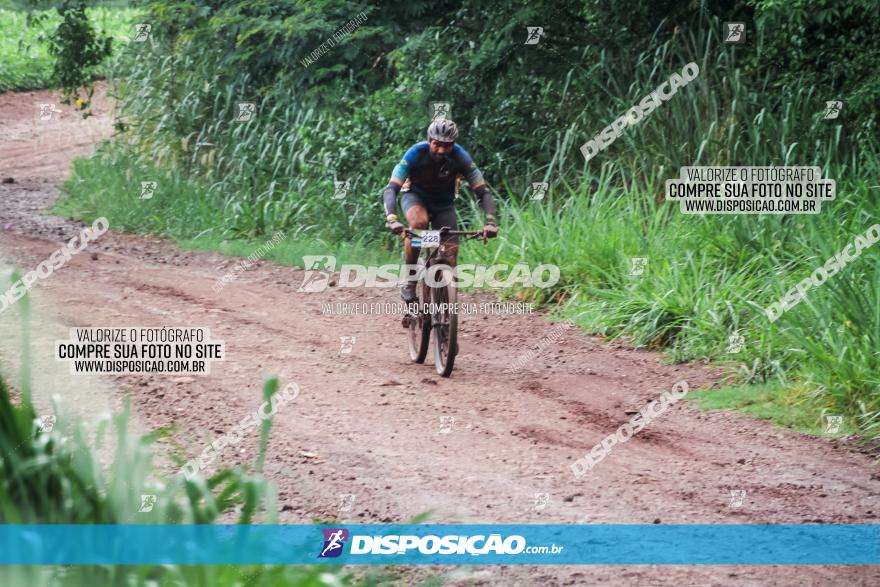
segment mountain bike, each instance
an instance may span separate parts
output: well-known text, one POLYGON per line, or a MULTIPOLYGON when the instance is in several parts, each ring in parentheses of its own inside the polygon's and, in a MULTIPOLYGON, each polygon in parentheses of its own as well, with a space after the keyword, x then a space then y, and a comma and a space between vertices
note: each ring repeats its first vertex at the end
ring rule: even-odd
POLYGON ((408 329, 408 341, 410 357, 415 363, 423 363, 428 353, 429 340, 433 331, 435 365, 437 373, 444 377, 450 377, 458 350, 457 338, 458 326, 457 293, 453 268, 446 255, 445 242, 452 236, 462 236, 468 239, 481 238, 487 243, 482 231, 455 231, 443 226, 440 230, 404 230, 403 235, 411 239, 411 246, 419 249, 418 270, 418 280, 416 288, 417 299, 404 319, 404 324, 408 329))

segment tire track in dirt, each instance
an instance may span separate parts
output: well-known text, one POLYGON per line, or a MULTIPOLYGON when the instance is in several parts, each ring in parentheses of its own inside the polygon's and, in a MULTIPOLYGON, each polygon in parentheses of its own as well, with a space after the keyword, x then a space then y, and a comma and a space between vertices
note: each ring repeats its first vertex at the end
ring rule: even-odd
MULTIPOLYGON (((321 302, 396 302, 396 290, 331 289, 313 294, 297 293, 303 271, 261 262, 216 293, 214 283, 237 262, 213 253, 181 251, 159 239, 111 232, 32 291, 34 306, 72 326, 205 326, 226 345, 227 359, 213 365, 209 376, 182 377, 145 375, 109 377, 132 401, 137 416, 149 427, 175 426, 191 457, 261 403, 261 377, 271 373, 300 385, 300 397, 275 416, 266 474, 278 483, 283 523, 309 523, 316 517, 352 522, 398 522, 430 510, 432 522, 533 523, 727 523, 877 522, 880 481, 875 463, 833 441, 809 437, 728 412, 703 412, 685 400, 676 404, 578 481, 568 466, 630 417, 625 412, 642 406, 683 378, 694 388, 713 385, 721 373, 702 365, 665 365, 660 355, 570 332, 514 375, 507 368, 554 327, 537 316, 463 316, 460 349, 452 379, 437 378, 432 366, 411 364, 398 318, 391 316, 325 316, 321 302), (741 508, 728 507, 729 489, 746 489, 746 501, 741 508), (357 336, 351 355, 338 352, 342 335, 357 336), (339 512, 339 494, 355 494, 352 510, 339 512), (534 493, 549 493, 550 504, 536 511, 534 493), (454 416, 453 431, 441 433, 440 416, 454 416)), ((608 584, 869 584, 878 580, 877 569, 849 567, 512 567, 481 569, 472 584, 527 585, 608 584)), ((19 153, 31 134, 15 107, 23 99, 9 93, 0 97, 0 119, 10 135, 15 137, 13 164, 25 183, 0 184, 0 225, 12 224, 0 234, 2 256, 24 267, 33 267, 77 231, 80 224, 45 214, 68 160, 30 162, 19 153)), ((254 462, 257 444, 256 433, 222 454, 223 465, 254 462)), ((462 301, 488 301, 487 295, 463 293, 462 301)), ((107 129, 107 110, 99 110, 96 123, 107 129)), ((51 359, 52 348, 34 348, 32 352, 51 359)), ((78 145, 64 153, 68 157, 85 154, 78 145)))

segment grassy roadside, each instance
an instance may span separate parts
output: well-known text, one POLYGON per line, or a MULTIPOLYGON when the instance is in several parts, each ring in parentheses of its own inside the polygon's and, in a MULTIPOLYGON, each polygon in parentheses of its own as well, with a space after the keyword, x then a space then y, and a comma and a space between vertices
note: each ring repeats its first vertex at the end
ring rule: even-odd
MULTIPOLYGON (((482 262, 550 262, 563 268, 561 287, 555 293, 562 315, 591 332, 611 337, 629 337, 637 346, 664 350, 671 361, 705 360, 736 363, 733 369, 742 383, 778 382, 783 385, 802 388, 811 401, 805 403, 817 424, 826 412, 848 416, 867 438, 878 434, 877 410, 880 405, 880 320, 877 313, 880 301, 876 280, 880 266, 880 246, 863 247, 859 256, 824 284, 810 289, 805 299, 775 322, 768 321, 763 309, 865 233, 880 217, 877 199, 866 182, 846 182, 836 202, 827 204, 819 215, 793 217, 702 217, 682 215, 674 206, 660 206, 631 192, 623 198, 601 185, 594 194, 557 194, 559 201, 507 208, 502 223, 506 235, 492 251, 475 249, 482 262), (632 272, 634 257, 647 260, 639 275, 632 272), (741 339, 742 350, 730 351, 731 340, 741 339)), ((522 295, 544 296, 545 292, 517 292, 522 295)))
MULTIPOLYGON (((266 246, 274 234, 257 234, 256 230, 243 235, 230 228, 224 210, 215 204, 207 188, 200 181, 185 178, 181 173, 138 164, 119 149, 103 149, 97 157, 75 161, 73 177, 61 187, 66 197, 59 200, 52 209, 52 213, 90 221, 104 215, 114 229, 137 233, 150 234, 169 238, 184 249, 214 251, 225 255, 244 257, 261 253, 261 258, 290 266, 303 266, 303 257, 307 255, 334 255, 338 263, 383 264, 398 260, 402 250, 391 248, 397 244, 390 237, 385 245, 354 237, 351 241, 335 241, 323 237, 320 225, 307 226, 295 231, 280 231, 283 236, 276 246, 266 246), (157 187, 152 198, 140 199, 140 181, 156 181, 157 187)), ((351 227, 356 236, 357 227, 351 227)))
MULTIPOLYGON (((809 392, 801 387, 783 385, 777 382, 749 385, 735 385, 713 390, 700 390, 689 392, 687 399, 695 402, 698 407, 707 410, 734 410, 742 412, 756 419, 769 421, 779 426, 807 434, 824 438, 845 436, 859 433, 851 418, 844 418, 838 430, 834 433, 826 432, 826 421, 817 415, 823 412, 822 407, 817 400, 810 397, 809 392)), ((830 411, 827 415, 833 415, 830 411)))
MULTIPOLYGON (((837 247, 850 240, 849 229, 837 226, 834 213, 791 220, 750 218, 730 219, 685 217, 669 207, 649 211, 635 198, 626 200, 573 193, 570 198, 522 207, 503 206, 503 235, 489 247, 467 244, 462 258, 481 263, 552 262, 563 268, 563 285, 551 299, 538 290, 509 291, 506 295, 556 306, 560 316, 574 321, 586 331, 610 337, 633 336, 635 344, 665 350, 670 361, 707 360, 725 363, 738 384, 723 389, 695 393, 699 405, 708 409, 735 409, 802 432, 824 436, 825 415, 846 415, 841 431, 849 433, 866 429, 840 389, 827 390, 821 383, 842 379, 832 356, 805 367, 794 343, 817 319, 833 321, 831 313, 845 311, 852 298, 835 291, 833 282, 812 294, 820 301, 799 306, 775 326, 768 324, 760 309, 778 293, 759 294, 783 265, 789 268, 792 283, 824 258, 822 253, 793 261, 770 255, 759 258, 736 252, 759 248, 769 241, 771 251, 797 248, 824 250, 826 236, 837 232, 837 247), (630 276, 633 256, 644 256, 649 259, 643 275, 630 276), (728 352, 731 334, 743 336, 743 351, 728 352), (692 250, 683 263, 677 256, 679 250, 692 250), (564 242, 553 236, 561 232, 567 235, 564 242), (647 224, 648 235, 638 227, 647 224), (775 350, 790 349, 786 355, 775 350)), ((73 177, 62 187, 66 196, 57 203, 53 212, 87 220, 104 215, 115 229, 170 237, 181 247, 244 257, 263 251, 262 258, 282 264, 302 266, 303 255, 336 255, 338 263, 379 264, 398 261, 399 251, 369 238, 337 242, 321 239, 319 226, 303 226, 273 247, 266 246, 272 235, 241 236, 204 184, 178 172, 140 164, 122 148, 103 147, 96 157, 75 161, 73 177), (140 180, 157 181, 157 188, 152 199, 139 200, 140 180)), ((878 253, 868 249, 849 274, 850 281, 869 284, 878 253)), ((858 192, 839 205, 858 210, 867 194, 858 192)), ((871 215, 857 213, 852 232, 871 215)), ((869 370, 873 355, 866 351, 862 362, 869 370)), ((857 328, 871 328, 871 321, 863 318, 857 328)), ((851 373, 854 380, 863 377, 859 371, 851 373)), ((851 383, 870 386, 865 379, 851 383)))

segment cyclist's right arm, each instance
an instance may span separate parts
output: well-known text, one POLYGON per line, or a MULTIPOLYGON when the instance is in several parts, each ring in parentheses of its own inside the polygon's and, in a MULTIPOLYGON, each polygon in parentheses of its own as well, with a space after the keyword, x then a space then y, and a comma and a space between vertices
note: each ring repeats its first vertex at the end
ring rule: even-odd
POLYGON ((386 217, 396 213, 397 203, 397 195, 403 183, 395 177, 392 177, 384 192, 384 206, 386 213, 386 217))
POLYGON ((397 206, 397 195, 408 176, 414 158, 416 153, 416 149, 414 145, 406 153, 399 163, 395 166, 388 184, 384 192, 384 204, 386 216, 395 214, 397 206))

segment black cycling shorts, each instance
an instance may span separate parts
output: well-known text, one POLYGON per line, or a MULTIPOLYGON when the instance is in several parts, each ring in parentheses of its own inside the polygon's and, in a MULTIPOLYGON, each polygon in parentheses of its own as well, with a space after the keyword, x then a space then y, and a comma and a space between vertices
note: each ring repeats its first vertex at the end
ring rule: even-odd
MULTIPOLYGON (((402 197, 401 204, 404 214, 414 205, 419 205, 427 210, 429 218, 429 225, 432 230, 438 230, 445 226, 452 230, 457 230, 457 216, 454 204, 446 204, 439 206, 432 206, 424 195, 411 190, 404 193, 402 197)), ((447 242, 458 244, 458 239, 457 234, 449 237, 447 242)))

